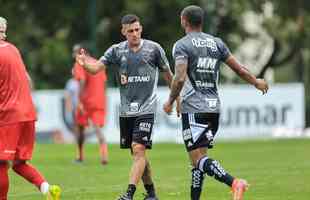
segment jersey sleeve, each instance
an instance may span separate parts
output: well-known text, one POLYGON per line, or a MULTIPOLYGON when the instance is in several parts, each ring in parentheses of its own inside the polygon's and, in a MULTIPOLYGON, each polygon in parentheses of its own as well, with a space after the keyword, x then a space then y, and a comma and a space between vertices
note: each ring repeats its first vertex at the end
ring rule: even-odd
POLYGON ((103 64, 108 66, 111 65, 116 64, 116 58, 115 49, 115 45, 112 46, 108 49, 106 51, 103 56, 99 59, 103 64))
POLYGON ((227 46, 221 39, 217 38, 216 41, 218 49, 220 53, 220 60, 223 62, 225 62, 227 59, 231 54, 231 53, 228 47, 227 46))
POLYGON ((170 68, 169 62, 166 56, 166 54, 163 48, 159 45, 158 46, 158 61, 159 69, 162 71, 168 71, 170 68))
POLYGON ((81 66, 77 63, 75 63, 73 70, 73 75, 75 79, 79 81, 87 79, 86 78, 86 73, 82 66, 81 66))
POLYGON ((172 56, 175 62, 178 61, 187 61, 189 56, 184 45, 179 41, 175 43, 172 50, 172 56))

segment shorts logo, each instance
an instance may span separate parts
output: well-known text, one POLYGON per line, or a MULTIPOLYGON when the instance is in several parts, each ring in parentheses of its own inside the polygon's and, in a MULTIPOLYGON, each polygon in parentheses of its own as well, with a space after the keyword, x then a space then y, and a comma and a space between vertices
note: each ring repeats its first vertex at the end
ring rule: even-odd
POLYGON ((207 140, 208 140, 210 145, 214 145, 214 137, 211 130, 209 130, 206 134, 207 140))
POLYGON ((126 140, 125 138, 122 138, 121 141, 122 144, 125 144, 126 140))
POLYGON ((183 130, 183 138, 184 140, 188 140, 192 139, 192 134, 190 129, 187 129, 183 130))
POLYGON ((192 142, 189 141, 187 145, 189 147, 193 146, 192 142))
POLYGON ((14 150, 6 150, 8 149, 4 150, 4 153, 11 154, 13 154, 17 152, 14 150))
POLYGON ((209 141, 214 139, 213 135, 211 130, 209 130, 206 134, 206 136, 209 141))
POLYGON ((145 122, 141 122, 139 125, 139 130, 141 131, 150 132, 151 130, 151 125, 153 124, 145 122))
POLYGON ((148 141, 148 137, 146 136, 145 136, 141 139, 144 141, 148 141))

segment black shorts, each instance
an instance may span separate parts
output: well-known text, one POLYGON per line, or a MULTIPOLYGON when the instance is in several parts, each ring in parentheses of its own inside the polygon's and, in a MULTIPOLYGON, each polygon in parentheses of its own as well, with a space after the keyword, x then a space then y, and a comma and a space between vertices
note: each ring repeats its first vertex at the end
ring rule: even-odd
POLYGON ((215 136, 218 129, 219 123, 219 114, 217 113, 183 113, 182 116, 182 130, 184 143, 186 148, 188 152, 202 147, 213 148, 214 140, 214 136, 215 136))
POLYGON ((133 142, 137 143, 142 144, 148 149, 152 149, 152 131, 154 123, 154 114, 147 114, 145 115, 138 116, 132 117, 120 117, 120 148, 131 148, 131 146, 133 142))

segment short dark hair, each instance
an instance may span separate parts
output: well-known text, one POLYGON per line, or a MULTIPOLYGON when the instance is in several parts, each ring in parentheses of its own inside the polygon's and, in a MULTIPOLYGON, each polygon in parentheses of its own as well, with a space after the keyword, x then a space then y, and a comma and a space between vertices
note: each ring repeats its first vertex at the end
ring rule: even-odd
POLYGON ((133 14, 128 14, 124 16, 123 16, 121 20, 121 23, 122 25, 127 24, 131 24, 137 22, 141 21, 140 20, 139 17, 133 14))
POLYGON ((195 5, 191 5, 184 8, 181 13, 182 16, 185 17, 189 24, 194 27, 198 27, 202 25, 203 25, 204 15, 204 10, 200 7, 195 5))

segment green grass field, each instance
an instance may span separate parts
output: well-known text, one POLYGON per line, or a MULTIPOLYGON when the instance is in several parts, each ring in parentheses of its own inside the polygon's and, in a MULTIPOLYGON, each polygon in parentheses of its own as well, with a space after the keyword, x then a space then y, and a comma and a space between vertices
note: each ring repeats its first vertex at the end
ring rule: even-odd
MULTIPOLYGON (((214 149, 210 151, 209 156, 220 161, 224 168, 233 175, 247 179, 251 186, 245 196, 245 200, 310 200, 310 140, 273 140, 271 141, 255 141, 225 142, 217 143, 214 149)), ((86 145, 86 160, 84 164, 74 164, 72 161, 74 157, 75 147, 71 145, 37 145, 32 163, 38 167, 50 182, 60 184, 63 190, 62 200, 114 200, 126 189, 131 161, 128 151, 119 149, 117 145, 110 145, 110 164, 104 167, 100 165, 97 146, 92 144, 86 145)), ((148 155, 152 164, 157 191, 161 200, 189 200, 190 169, 188 159, 183 146, 174 144, 154 144, 153 149, 148 155)), ((11 185, 9 195, 9 200, 40 200, 44 199, 34 187, 10 171, 10 177, 11 185)), ((230 200, 229 188, 207 176, 205 180, 203 195, 201 199, 214 200, 230 200)), ((140 184, 135 196, 135 200, 142 200, 143 188, 140 184)))

